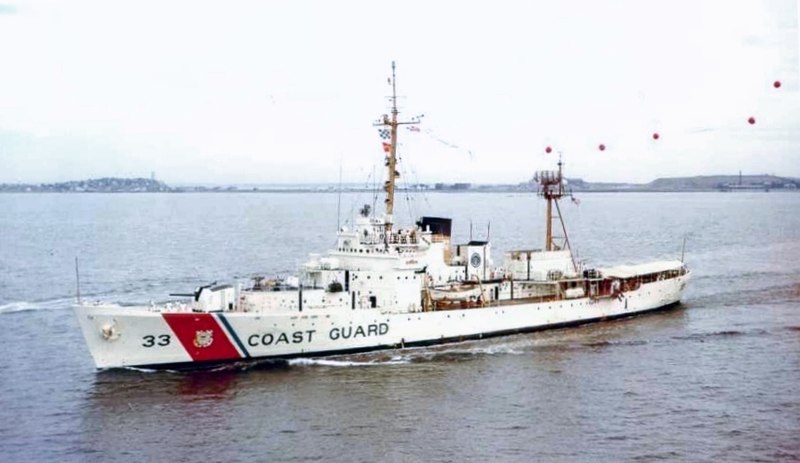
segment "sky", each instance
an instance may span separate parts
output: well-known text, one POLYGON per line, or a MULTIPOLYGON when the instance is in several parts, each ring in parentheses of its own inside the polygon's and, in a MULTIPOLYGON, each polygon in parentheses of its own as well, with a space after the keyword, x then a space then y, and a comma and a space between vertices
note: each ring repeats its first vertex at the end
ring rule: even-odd
POLYGON ((0 0, 0 183, 64 181, 108 176, 157 178, 173 185, 200 183, 227 184, 328 183, 344 182, 370 183, 384 176, 381 143, 373 122, 389 110, 391 62, 396 61, 400 119, 423 115, 420 132, 400 131, 401 179, 405 182, 517 183, 529 180, 536 170, 553 168, 560 151, 568 177, 597 181, 647 182, 659 177, 746 173, 800 177, 800 68, 797 0, 747 1, 680 0, 460 1, 228 1, 52 1, 0 0))

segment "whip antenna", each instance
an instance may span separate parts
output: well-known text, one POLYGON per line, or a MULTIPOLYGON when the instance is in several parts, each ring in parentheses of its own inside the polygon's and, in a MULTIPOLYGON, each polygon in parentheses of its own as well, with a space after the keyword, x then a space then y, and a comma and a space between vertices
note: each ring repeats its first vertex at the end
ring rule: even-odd
POLYGON ((681 255, 681 262, 684 262, 685 249, 686 243, 686 236, 684 236, 683 241, 681 255))
POLYGON ((80 282, 79 269, 78 258, 76 255, 75 259, 75 263, 76 285, 76 291, 77 303, 79 304, 81 303, 80 282))
POLYGON ((340 153, 339 179, 338 189, 337 210, 337 232, 341 230, 341 224, 340 213, 341 205, 342 183, 342 156, 340 153))

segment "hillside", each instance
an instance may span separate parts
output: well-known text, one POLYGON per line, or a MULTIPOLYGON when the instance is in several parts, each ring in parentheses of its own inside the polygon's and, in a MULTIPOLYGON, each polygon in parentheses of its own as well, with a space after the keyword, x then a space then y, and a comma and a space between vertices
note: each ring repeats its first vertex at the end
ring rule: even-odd
POLYGON ((672 178, 659 178, 645 185, 644 188, 655 191, 710 190, 753 189, 771 189, 796 188, 800 185, 800 181, 796 179, 769 175, 718 175, 716 176, 703 176, 672 178))
POLYGON ((164 183, 156 180, 143 178, 115 178, 111 177, 85 180, 53 183, 31 184, 0 184, 0 192, 169 192, 174 190, 164 183))
POLYGON ((717 175, 713 176, 704 176, 660 178, 644 184, 630 183, 616 183, 588 182, 581 179, 568 179, 568 186, 574 191, 604 191, 608 192, 637 191, 722 191, 745 190, 795 190, 800 188, 800 179, 767 175, 717 175))

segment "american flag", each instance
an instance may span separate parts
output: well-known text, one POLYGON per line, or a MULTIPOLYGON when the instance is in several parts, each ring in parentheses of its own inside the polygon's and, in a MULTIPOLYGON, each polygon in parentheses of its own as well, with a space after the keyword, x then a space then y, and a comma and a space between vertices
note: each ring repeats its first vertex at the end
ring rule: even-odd
POLYGON ((390 139, 391 135, 391 133, 390 129, 382 128, 383 129, 378 129, 379 134, 382 139, 386 140, 390 139))

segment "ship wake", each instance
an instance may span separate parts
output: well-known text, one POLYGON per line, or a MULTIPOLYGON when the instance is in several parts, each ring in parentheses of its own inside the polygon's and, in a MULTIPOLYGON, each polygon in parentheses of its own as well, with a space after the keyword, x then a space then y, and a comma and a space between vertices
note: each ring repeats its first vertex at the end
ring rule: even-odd
POLYGON ((337 359, 327 359, 299 358, 288 360, 288 366, 313 366, 336 367, 362 367, 369 366, 396 365, 409 363, 409 361, 399 356, 396 356, 389 359, 381 358, 370 360, 359 361, 355 360, 337 359))
POLYGON ((58 310, 69 309, 75 302, 75 297, 67 297, 38 301, 20 301, 7 303, 0 306, 0 314, 34 311, 39 310, 58 310))

